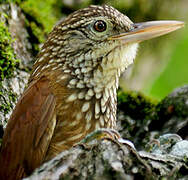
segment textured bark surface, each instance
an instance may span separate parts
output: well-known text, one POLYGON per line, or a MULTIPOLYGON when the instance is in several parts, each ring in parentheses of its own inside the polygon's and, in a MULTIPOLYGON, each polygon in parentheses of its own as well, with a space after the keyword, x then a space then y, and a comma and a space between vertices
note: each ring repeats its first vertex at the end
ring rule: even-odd
MULTIPOLYGON (((157 104, 153 104, 140 94, 124 93, 119 90, 118 99, 118 130, 123 138, 131 140, 138 151, 132 149, 126 145, 121 145, 115 142, 108 140, 91 141, 87 146, 79 145, 67 151, 63 152, 52 160, 44 164, 33 173, 30 177, 25 178, 29 180, 34 179, 96 179, 121 179, 158 179, 162 177, 176 179, 188 179, 188 140, 187 142, 188 134, 188 86, 183 87, 175 90, 173 93, 157 104)), ((0 12, 6 13, 8 17, 4 20, 5 24, 8 28, 11 35, 14 40, 13 45, 15 56, 20 59, 19 67, 15 70, 12 77, 4 79, 1 86, 0 103, 1 107, 10 106, 7 110, 0 108, 0 123, 5 126, 17 99, 23 91, 29 76, 28 70, 34 60, 32 53, 32 45, 28 29, 26 25, 26 18, 20 8, 14 4, 5 4, 0 6, 0 12), (14 99, 10 94, 14 96, 14 99)))
POLYGON ((63 152, 52 160, 46 163, 36 170, 30 177, 26 178, 28 180, 32 180, 36 179, 40 180, 47 179, 87 179, 102 179, 106 180, 113 179, 121 180, 126 179, 157 179, 161 177, 169 177, 173 179, 188 178, 187 172, 187 168, 186 160, 183 158, 187 156, 188 141, 177 141, 182 143, 181 152, 182 152, 184 146, 184 154, 180 154, 180 149, 176 151, 176 155, 174 149, 178 149, 177 144, 172 146, 169 141, 168 147, 161 145, 160 148, 155 146, 153 149, 153 153, 142 151, 138 152, 133 150, 129 147, 125 145, 120 145, 114 142, 105 140, 101 140, 91 145, 91 144, 86 147, 82 145, 73 148, 68 151, 63 152), (163 148, 163 153, 158 151, 163 148), (170 152, 167 153, 167 147, 170 152))
POLYGON ((4 127, 6 124, 7 120, 8 120, 18 98, 22 93, 29 77, 29 73, 27 71, 28 68, 31 68, 32 60, 33 62, 33 57, 31 51, 31 44, 28 39, 29 36, 26 27, 25 22, 26 20, 24 15, 21 11, 21 10, 17 5, 13 4, 2 4, 0 7, 1 17, 1 21, 4 21, 5 26, 7 27, 10 33, 13 40, 12 47, 13 48, 15 57, 20 60, 19 66, 17 67, 13 73, 12 77, 3 79, 0 89, 1 93, 0 98, 0 122, 4 127), (2 15, 5 13, 7 17, 6 18, 2 15), (5 108, 2 107, 7 107, 5 108))

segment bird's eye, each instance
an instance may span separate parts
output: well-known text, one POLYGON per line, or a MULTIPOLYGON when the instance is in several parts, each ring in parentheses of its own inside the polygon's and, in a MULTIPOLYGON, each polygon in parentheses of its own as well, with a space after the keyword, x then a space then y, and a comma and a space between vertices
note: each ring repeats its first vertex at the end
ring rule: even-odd
POLYGON ((97 32, 101 32, 105 31, 107 26, 106 24, 107 23, 101 20, 97 20, 94 24, 94 28, 97 32))

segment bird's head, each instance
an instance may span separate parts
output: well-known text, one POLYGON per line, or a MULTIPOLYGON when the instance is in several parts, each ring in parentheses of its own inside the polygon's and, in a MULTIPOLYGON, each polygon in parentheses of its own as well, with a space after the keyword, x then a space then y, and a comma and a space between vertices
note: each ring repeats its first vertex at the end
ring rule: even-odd
MULTIPOLYGON (((136 54, 138 43, 144 40, 150 39, 173 31, 183 26, 183 22, 173 21, 157 21, 141 23, 133 23, 129 18, 112 7, 106 5, 102 6, 92 6, 74 12, 65 19, 58 23, 50 34, 47 41, 44 45, 38 59, 38 64, 45 71, 48 67, 52 67, 54 71, 60 69, 65 73, 70 74, 80 80, 84 85, 79 87, 91 86, 89 87, 96 86, 97 82, 101 86, 105 86, 114 83, 120 75, 121 72, 131 64, 132 64, 136 54)), ((38 69, 33 72, 37 74, 38 69)))

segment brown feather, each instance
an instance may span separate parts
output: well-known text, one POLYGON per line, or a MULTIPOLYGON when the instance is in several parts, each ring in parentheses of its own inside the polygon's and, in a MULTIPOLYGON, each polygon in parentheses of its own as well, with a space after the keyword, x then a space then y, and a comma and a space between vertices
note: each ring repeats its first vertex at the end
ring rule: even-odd
POLYGON ((56 117, 55 110, 56 100, 53 94, 51 93, 49 85, 49 80, 43 77, 37 81, 33 82, 26 90, 18 102, 12 115, 7 125, 3 139, 3 143, 1 148, 0 165, 0 174, 1 180, 8 179, 20 179, 23 175, 27 175, 31 173, 33 169, 40 165, 44 158, 47 150, 55 127, 56 117), (45 135, 45 141, 44 137, 45 135))

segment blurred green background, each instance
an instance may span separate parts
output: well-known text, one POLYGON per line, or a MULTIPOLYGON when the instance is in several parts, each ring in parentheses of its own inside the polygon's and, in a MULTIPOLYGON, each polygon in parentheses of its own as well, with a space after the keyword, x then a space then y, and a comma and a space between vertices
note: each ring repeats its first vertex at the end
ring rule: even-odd
MULTIPOLYGON (((134 65, 123 74, 121 79, 120 84, 123 89, 141 91, 146 95, 154 98, 155 99, 161 99, 169 93, 175 88, 188 83, 188 29, 185 24, 185 28, 164 36, 141 43, 136 60, 134 65)), ((52 26, 60 17, 64 17, 74 11, 80 8, 86 7, 91 4, 98 4, 96 5, 106 4, 111 5, 126 15, 134 22, 138 22, 156 20, 179 20, 187 22, 188 20, 188 0, 36 0, 38 1, 30 0, 18 0, 25 13, 35 18, 38 23, 30 24, 34 27, 39 25, 43 27, 44 31, 35 31, 39 34, 45 32, 46 34, 51 30, 52 26)), ((40 37, 39 41, 43 42, 45 38, 40 37)))

